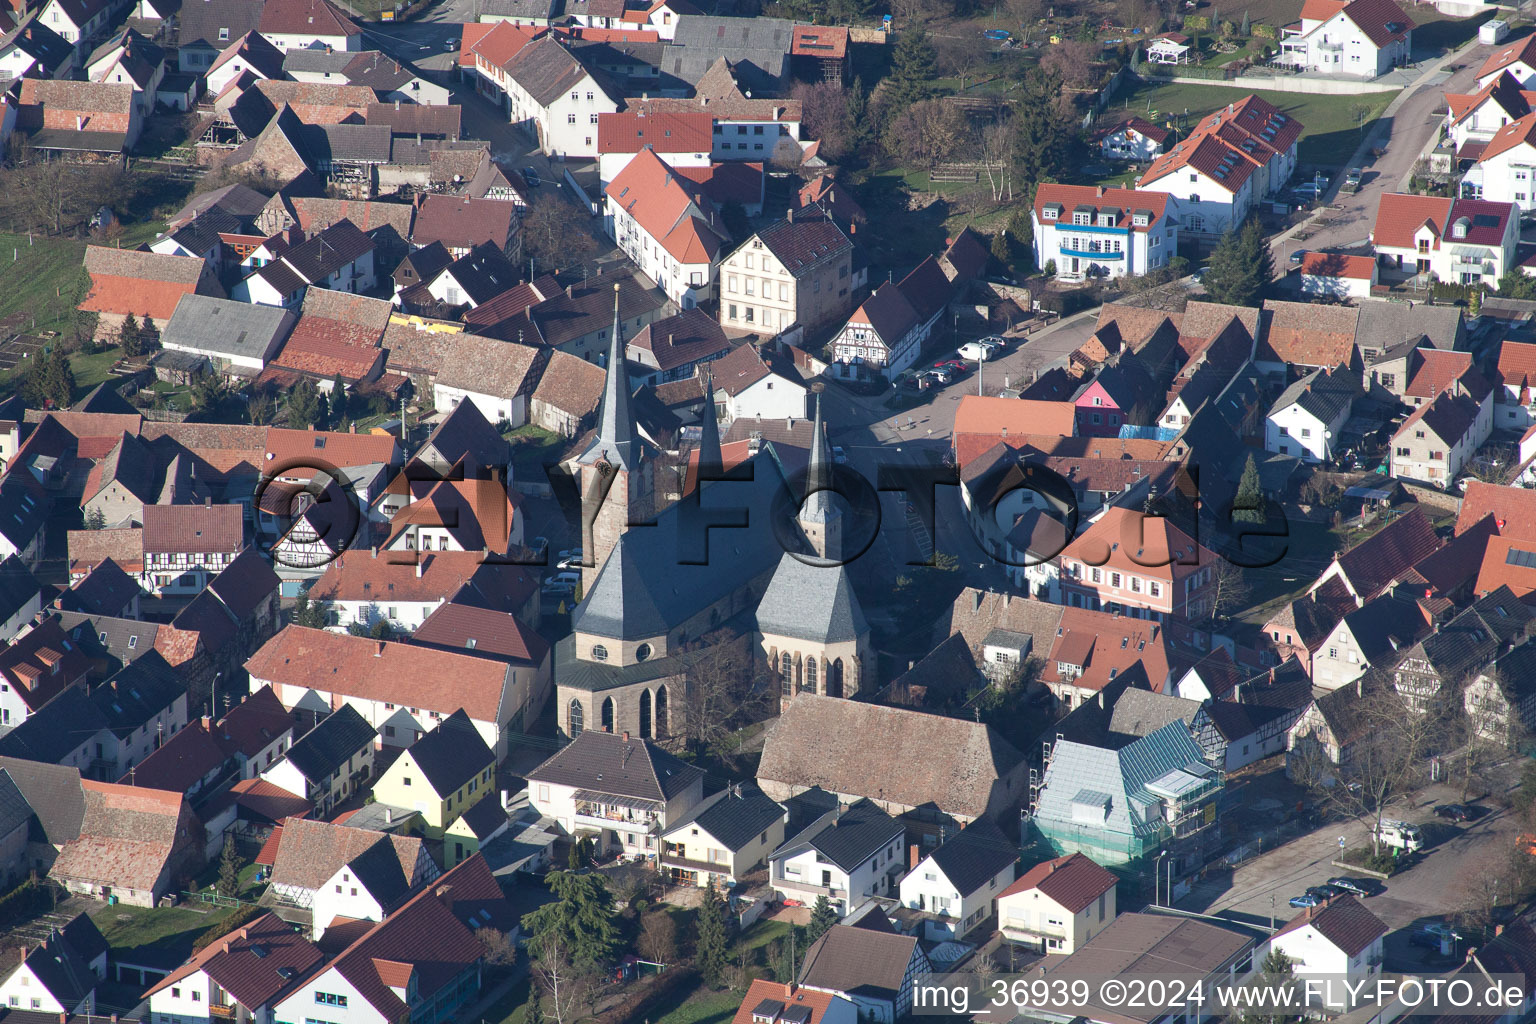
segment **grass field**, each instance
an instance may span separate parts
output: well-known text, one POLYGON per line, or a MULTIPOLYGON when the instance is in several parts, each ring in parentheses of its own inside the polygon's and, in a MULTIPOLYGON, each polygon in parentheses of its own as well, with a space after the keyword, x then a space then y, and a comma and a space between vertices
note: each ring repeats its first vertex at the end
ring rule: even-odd
POLYGON ((73 309, 87 291, 89 281, 82 264, 86 244, 80 240, 35 236, 30 244, 27 235, 0 234, 0 319, 16 314, 25 314, 29 317, 19 328, 28 331, 36 331, 57 330, 63 332, 73 329, 73 309))
POLYGON ((1112 106, 1105 116, 1127 109, 1146 117, 1149 110, 1156 114, 1155 123, 1162 124, 1171 118, 1184 120, 1186 130, 1201 116, 1242 99, 1251 93, 1272 104, 1304 126, 1299 148, 1299 163, 1304 166, 1341 167, 1349 158, 1371 126, 1397 93, 1391 92, 1346 96, 1334 96, 1250 90, 1239 88, 1185 84, 1146 84, 1112 106), (1357 108, 1363 108, 1365 117, 1362 129, 1357 108))

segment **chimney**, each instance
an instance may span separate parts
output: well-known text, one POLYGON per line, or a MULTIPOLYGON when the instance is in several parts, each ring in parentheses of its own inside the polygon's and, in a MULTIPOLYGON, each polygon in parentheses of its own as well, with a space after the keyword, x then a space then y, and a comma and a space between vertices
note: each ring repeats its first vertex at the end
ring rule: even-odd
POLYGON ((501 805, 503 809, 506 809, 509 804, 509 791, 504 789, 500 791, 501 805))
POLYGON ((788 982, 783 985, 785 999, 789 1000, 793 998, 795 989, 795 985, 791 982, 788 982))
POLYGON ((921 861, 921 852, 919 844, 914 843, 909 845, 909 870, 915 870, 918 865, 921 861))
POLYGON ((388 824, 392 823, 393 819, 393 812, 391 807, 386 806, 384 810, 385 819, 385 823, 388 824))
POLYGON ((211 508, 211 497, 205 496, 205 508, 211 508))
POLYGON ((425 557, 418 557, 415 561, 415 575, 417 579, 423 578, 424 568, 425 557))
POLYGON ((373 545, 371 549, 371 555, 375 560, 378 555, 378 550, 379 550, 377 545, 373 545))
POLYGON ((379 641, 374 656, 381 659, 385 649, 385 641, 379 641))
POLYGON ((622 734, 623 741, 628 742, 630 739, 630 735, 629 731, 625 730, 622 734))
POLYGON ((786 220, 792 224, 794 220, 794 210, 792 207, 787 210, 786 216, 786 220))
POLYGON ((1363 698, 1363 676, 1356 681, 1357 698, 1363 698))
POLYGON ((1104 185, 1097 186, 1097 197, 1100 198, 1104 197, 1106 193, 1106 189, 1104 185))
POLYGON ((568 285, 566 289, 567 295, 569 297, 573 297, 573 285, 568 285))
POLYGON ((203 715, 201 718, 201 724, 205 731, 212 731, 212 718, 208 715, 203 715))

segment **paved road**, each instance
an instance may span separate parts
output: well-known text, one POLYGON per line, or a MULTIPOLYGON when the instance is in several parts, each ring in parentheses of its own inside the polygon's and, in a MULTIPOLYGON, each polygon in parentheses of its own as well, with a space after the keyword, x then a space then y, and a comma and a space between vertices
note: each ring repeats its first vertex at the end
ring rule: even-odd
POLYGON ((1297 249, 1314 250, 1362 243, 1370 235, 1382 193, 1401 190, 1441 120, 1434 112, 1444 106, 1444 92, 1472 92, 1476 70, 1493 48, 1479 45, 1475 39, 1457 53, 1428 67, 1417 83, 1390 103, 1381 125, 1389 130, 1385 154, 1373 161, 1367 157, 1359 164, 1365 171, 1361 189, 1352 196, 1341 192, 1343 173, 1335 175, 1329 200, 1340 208, 1322 213, 1330 222, 1326 227, 1311 227, 1311 237, 1298 241, 1288 231, 1271 242, 1277 268, 1287 269, 1290 253, 1297 249), (1449 74, 1431 68, 1458 66, 1459 70, 1449 74))

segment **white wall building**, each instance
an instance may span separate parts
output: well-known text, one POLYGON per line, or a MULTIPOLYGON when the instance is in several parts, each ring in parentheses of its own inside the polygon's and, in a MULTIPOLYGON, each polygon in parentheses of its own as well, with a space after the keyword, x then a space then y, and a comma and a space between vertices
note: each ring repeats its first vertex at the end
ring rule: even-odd
POLYGON ((1036 266, 1054 265, 1057 279, 1080 280, 1089 277, 1110 278, 1141 274, 1164 266, 1177 253, 1178 221, 1168 214, 1169 197, 1165 192, 1048 184, 1039 187, 1032 213, 1036 266))
POLYGON ((1299 26, 1283 28, 1278 62, 1311 73, 1369 78, 1379 77, 1409 59, 1413 22, 1393 0, 1311 0, 1303 5, 1299 26))
POLYGON ((1348 1000, 1345 986, 1339 982, 1346 977, 1352 985, 1380 974, 1383 960, 1383 939, 1389 929, 1352 894, 1333 899, 1321 907, 1307 909, 1280 929, 1269 941, 1269 950, 1283 953, 1294 962, 1294 975, 1301 980, 1318 977, 1337 979, 1332 985, 1320 986, 1341 998, 1324 1004, 1330 1010, 1350 1010, 1355 1004, 1348 1000))

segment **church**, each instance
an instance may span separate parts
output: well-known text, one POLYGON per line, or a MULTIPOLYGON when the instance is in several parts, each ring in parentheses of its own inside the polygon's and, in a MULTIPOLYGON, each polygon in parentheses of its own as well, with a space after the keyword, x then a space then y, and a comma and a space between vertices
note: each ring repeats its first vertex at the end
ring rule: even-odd
POLYGON ((680 499, 658 509, 656 480, 662 455, 636 427, 625 365, 625 346, 616 307, 597 428, 592 444, 576 459, 582 504, 583 546, 591 564, 583 571, 583 598, 572 613, 572 632, 555 646, 557 733, 567 741, 590 728, 660 740, 684 734, 692 679, 720 644, 740 645, 755 686, 769 687, 785 701, 802 692, 852 698, 874 663, 868 626, 844 567, 838 563, 847 516, 832 490, 832 462, 818 400, 805 483, 799 488, 770 442, 727 468, 714 417, 704 417, 694 486, 680 499))

